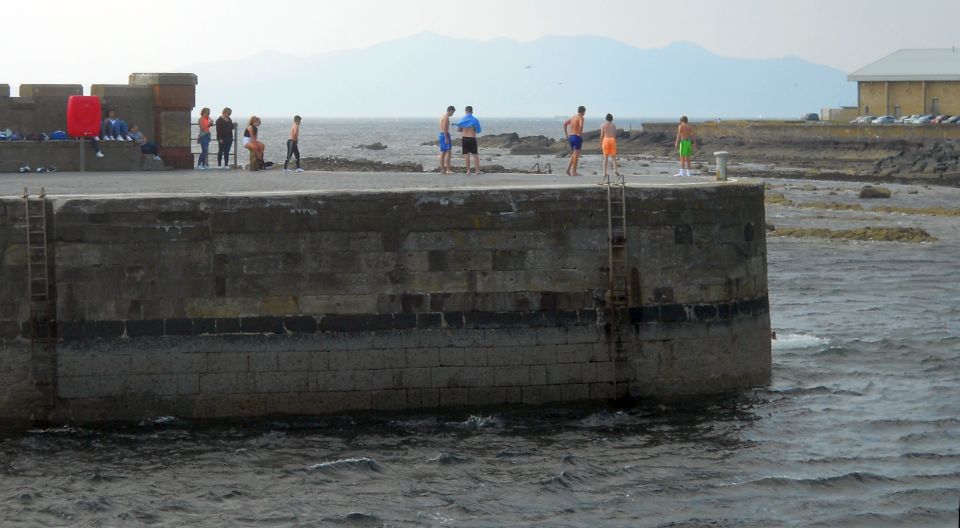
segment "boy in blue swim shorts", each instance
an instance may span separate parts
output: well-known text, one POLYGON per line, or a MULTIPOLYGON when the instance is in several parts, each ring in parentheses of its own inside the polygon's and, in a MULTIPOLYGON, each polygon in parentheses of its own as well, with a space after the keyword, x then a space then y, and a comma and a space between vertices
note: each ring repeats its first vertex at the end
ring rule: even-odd
POLYGON ((568 140, 572 153, 565 173, 569 176, 579 176, 577 170, 582 148, 582 135, 584 126, 585 106, 579 106, 576 114, 563 123, 563 129, 564 137, 568 140), (570 129, 568 134, 568 126, 570 129))
POLYGON ((448 106, 446 111, 441 117, 439 126, 440 130, 438 137, 438 143, 440 151, 440 165, 439 170, 441 174, 451 174, 452 141, 449 130, 450 124, 450 119, 455 111, 455 106, 448 106))

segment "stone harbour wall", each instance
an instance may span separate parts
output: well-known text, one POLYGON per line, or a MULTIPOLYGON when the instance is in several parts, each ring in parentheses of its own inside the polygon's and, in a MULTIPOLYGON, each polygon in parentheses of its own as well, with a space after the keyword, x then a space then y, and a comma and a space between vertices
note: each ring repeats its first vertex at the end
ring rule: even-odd
POLYGON ((605 305, 608 261, 606 200, 603 188, 349 192, 232 197, 75 199, 51 202, 56 328, 46 340, 30 321, 21 202, 0 201, 0 257, 4 279, 0 285, 0 418, 9 419, 92 421, 135 420, 150 416, 225 417, 593 400, 633 397, 670 398, 734 391, 766 383, 771 370, 762 187, 733 182, 671 187, 631 187, 627 190, 630 306, 616 314, 605 305))

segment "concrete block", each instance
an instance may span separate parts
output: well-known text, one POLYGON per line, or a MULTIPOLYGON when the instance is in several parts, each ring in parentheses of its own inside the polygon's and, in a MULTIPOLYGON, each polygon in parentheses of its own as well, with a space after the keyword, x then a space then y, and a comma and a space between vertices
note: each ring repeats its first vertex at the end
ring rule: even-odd
POLYGON ((375 410, 401 410, 407 408, 407 392, 404 390, 378 390, 371 393, 371 408, 375 410))
POLYGON ((590 395, 590 385, 582 383, 580 384, 569 384, 561 386, 561 396, 564 401, 586 401, 590 395))
POLYGON ((377 295, 306 295, 299 298, 302 313, 316 315, 327 314, 365 314, 377 312, 377 295))
POLYGON ((461 407, 469 405, 469 393, 467 388, 443 388, 438 390, 439 397, 438 406, 441 407, 461 407))
POLYGON ((248 368, 250 372, 271 372, 279 370, 279 366, 276 352, 270 351, 256 350, 258 351, 251 351, 248 355, 248 368))
POLYGON ((350 373, 354 380, 354 386, 359 389, 366 390, 385 390, 394 388, 393 381, 394 383, 393 371, 384 369, 376 370, 355 370, 350 373))
MULTIPOLYGON (((277 353, 277 358, 278 370, 286 372, 308 372, 313 370, 313 359, 314 353, 310 351, 281 351, 277 353)), ((320 355, 326 355, 324 352, 320 355)))
POLYGON ((486 355, 484 349, 470 348, 462 349, 441 349, 439 352, 439 362, 440 366, 486 366, 486 355))
POLYGON ((547 385, 547 369, 546 365, 532 365, 528 367, 529 369, 529 385, 547 385))
POLYGON ((269 393, 305 392, 311 389, 311 382, 314 377, 312 373, 304 371, 302 372, 291 372, 255 372, 256 392, 269 393))
POLYGON ((197 398, 194 417, 201 418, 255 417, 265 415, 267 411, 266 406, 266 400, 264 394, 204 394, 197 398))
POLYGON ((522 364, 527 365, 557 365, 557 352, 555 346, 546 345, 548 346, 540 346, 532 348, 522 348, 523 357, 522 364))
POLYGON ((200 373, 194 374, 175 374, 171 376, 176 388, 176 395, 196 395, 201 393, 199 383, 200 377, 200 373))
POLYGON ((436 367, 440 366, 439 349, 433 348, 426 348, 422 349, 410 349, 406 350, 406 365, 411 368, 416 367, 436 367))
POLYGON ((450 387, 469 387, 492 386, 494 375, 493 371, 484 367, 434 367, 430 369, 431 371, 431 382, 433 387, 440 389, 450 387))
POLYGON ((507 403, 507 393, 505 387, 482 387, 480 388, 472 388, 468 389, 468 399, 471 405, 499 405, 507 403))
POLYGON ((359 370, 385 369, 384 357, 379 350, 358 350, 346 351, 337 350, 329 352, 330 360, 329 369, 342 371, 359 370))
POLYGON ((432 388, 431 368, 423 368, 411 368, 399 369, 392 371, 393 376, 393 385, 398 388, 411 389, 432 388))
POLYGON ((314 392, 351 391, 364 388, 360 387, 356 387, 352 372, 336 371, 323 371, 314 373, 311 389, 314 392))
POLYGON ((530 367, 519 365, 518 366, 496 367, 492 367, 494 381, 493 385, 500 387, 511 386, 526 386, 530 384, 530 367))
POLYGON ((561 364, 557 365, 547 365, 547 383, 551 385, 574 384, 583 382, 583 374, 581 364, 561 364))
POLYGON ((368 410, 372 409, 372 401, 371 394, 366 391, 361 392, 348 392, 340 394, 340 406, 344 411, 359 410, 368 410))
POLYGON ((486 350, 487 365, 492 366, 502 366, 519 365, 524 364, 524 358, 523 349, 519 347, 491 347, 486 350))
POLYGON ((560 386, 546 385, 548 386, 528 386, 522 387, 522 394, 523 404, 530 405, 540 405, 548 403, 562 401, 562 396, 560 386))
POLYGON ((537 344, 541 346, 558 345, 563 345, 568 343, 568 332, 566 328, 559 327, 561 328, 541 328, 536 330, 537 344))
POLYGON ((200 394, 225 394, 238 393, 242 392, 241 388, 238 383, 237 372, 210 372, 208 373, 200 374, 198 382, 199 390, 200 394))
POLYGON ((611 400, 619 398, 616 391, 615 384, 611 383, 591 383, 589 386, 589 399, 594 400, 611 400))
POLYGON ((174 359, 173 355, 167 352, 150 352, 140 351, 131 355, 131 364, 130 373, 135 374, 169 374, 173 372, 173 365, 174 359))
POLYGON ((209 352, 206 356, 207 371, 213 373, 244 372, 248 370, 248 354, 244 352, 209 352))
POLYGON ((557 345, 557 359, 558 363, 584 363, 591 361, 592 351, 590 345, 576 344, 567 344, 565 345, 557 345))
POLYGON ((384 368, 389 369, 401 369, 406 368, 406 352, 402 349, 398 349, 396 350, 381 350, 380 352, 383 358, 384 364, 384 368))

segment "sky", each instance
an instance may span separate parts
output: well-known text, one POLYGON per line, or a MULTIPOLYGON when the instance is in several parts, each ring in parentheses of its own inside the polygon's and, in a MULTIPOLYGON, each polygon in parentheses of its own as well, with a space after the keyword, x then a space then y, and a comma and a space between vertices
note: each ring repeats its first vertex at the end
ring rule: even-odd
POLYGON ((421 0, 235 0, 227 3, 166 0, 161 2, 36 0, 5 8, 3 39, 8 45, 0 56, 0 84, 10 84, 13 96, 21 83, 126 83, 128 73, 179 71, 191 64, 224 59, 240 59, 267 50, 302 56, 366 46, 427 31, 444 35, 483 40, 504 37, 527 42, 548 35, 604 35, 639 48, 660 48, 677 41, 692 41, 719 55, 746 58, 796 57, 851 72, 901 48, 960 47, 960 33, 954 27, 960 16, 960 0, 683 0, 676 2, 636 0, 484 0, 472 2, 421 0))

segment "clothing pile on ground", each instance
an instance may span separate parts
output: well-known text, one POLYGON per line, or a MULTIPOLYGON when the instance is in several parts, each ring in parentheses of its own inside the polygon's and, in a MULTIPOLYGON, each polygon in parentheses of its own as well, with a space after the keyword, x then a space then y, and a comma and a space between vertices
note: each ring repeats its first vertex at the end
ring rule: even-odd
POLYGON ((36 132, 28 134, 24 134, 20 132, 9 129, 0 130, 0 141, 35 141, 58 140, 64 140, 69 139, 65 131, 59 130, 48 133, 42 132, 36 132))

